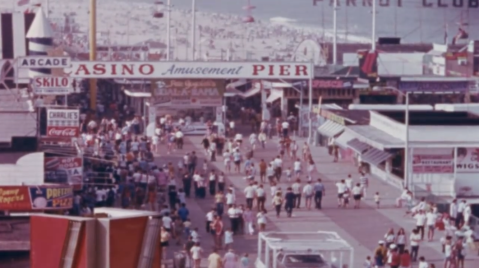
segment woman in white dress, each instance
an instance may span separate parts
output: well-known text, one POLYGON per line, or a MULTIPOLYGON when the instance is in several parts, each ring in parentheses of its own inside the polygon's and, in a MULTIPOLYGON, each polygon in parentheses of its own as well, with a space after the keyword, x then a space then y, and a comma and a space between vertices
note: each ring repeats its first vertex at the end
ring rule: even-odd
POLYGON ((229 249, 229 251, 224 255, 223 260, 223 264, 224 262, 223 268, 237 268, 237 263, 238 259, 236 255, 233 250, 234 249, 229 249))

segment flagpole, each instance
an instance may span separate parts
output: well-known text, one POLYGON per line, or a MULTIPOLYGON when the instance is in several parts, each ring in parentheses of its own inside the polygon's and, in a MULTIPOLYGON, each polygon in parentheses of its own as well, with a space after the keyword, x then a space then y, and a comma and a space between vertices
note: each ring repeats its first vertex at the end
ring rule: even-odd
POLYGON ((45 6, 46 14, 46 18, 49 18, 49 0, 45 0, 45 6))

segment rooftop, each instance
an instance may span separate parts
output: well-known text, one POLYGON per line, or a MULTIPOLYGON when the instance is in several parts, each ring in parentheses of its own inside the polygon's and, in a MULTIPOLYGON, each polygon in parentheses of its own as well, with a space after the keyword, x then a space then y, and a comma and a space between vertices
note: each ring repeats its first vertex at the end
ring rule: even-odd
MULTIPOLYGON (((474 126, 479 125, 479 116, 473 114, 468 112, 455 112, 433 111, 409 111, 409 124, 412 125, 440 126, 474 126)), ((401 111, 381 111, 379 113, 391 119, 400 123, 405 123, 405 112, 401 111)))

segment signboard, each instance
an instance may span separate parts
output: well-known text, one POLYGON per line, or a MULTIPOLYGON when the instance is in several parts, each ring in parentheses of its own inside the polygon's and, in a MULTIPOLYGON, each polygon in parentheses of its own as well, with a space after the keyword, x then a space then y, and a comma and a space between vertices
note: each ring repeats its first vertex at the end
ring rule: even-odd
POLYGON ((340 89, 347 88, 351 88, 353 87, 353 83, 352 81, 332 80, 321 80, 315 79, 312 84, 313 88, 331 88, 340 89))
POLYGON ((82 158, 78 157, 44 157, 44 166, 45 174, 44 183, 63 183, 77 185, 81 185, 83 181, 83 163, 82 158))
MULTIPOLYGON (((423 8, 479 8, 479 2, 476 0, 423 0, 417 2, 423 8)), ((360 1, 352 0, 336 0, 338 7, 342 6, 351 7, 372 7, 373 0, 364 0, 360 1)), ((403 3, 408 3, 404 0, 376 0, 378 3, 377 7, 384 8, 390 7, 393 8, 399 8, 403 7, 403 3)), ((333 6, 335 0, 312 0, 313 6, 323 3, 327 3, 331 6, 333 6)))
POLYGON ((32 87, 34 94, 39 95, 64 95, 68 94, 73 93, 73 85, 74 79, 69 77, 53 76, 42 76, 38 77, 34 77, 32 87))
POLYGON ((79 123, 80 117, 79 110, 69 109, 47 109, 47 136, 50 137, 71 138, 79 136, 79 123))
POLYGON ((418 92, 453 92, 460 91, 464 92, 468 90, 469 86, 469 81, 423 81, 419 82, 411 81, 400 81, 398 84, 398 89, 402 91, 411 92, 417 91, 418 92))
POLYGON ((479 148, 457 148, 456 173, 479 173, 479 148))
POLYGON ((19 68, 48 68, 46 69, 53 68, 63 68, 70 67, 71 65, 71 59, 68 57, 61 57, 39 56, 31 56, 29 57, 23 57, 18 59, 17 63, 19 68))
POLYGON ((454 157, 451 151, 451 154, 438 155, 416 154, 415 153, 413 157, 412 168, 414 174, 420 174, 424 173, 435 174, 444 174, 448 173, 449 174, 454 172, 454 157))
POLYGON ((205 78, 216 79, 234 79, 245 78, 268 79, 272 78, 281 79, 302 79, 311 78, 314 74, 314 70, 312 64, 308 63, 268 62, 173 62, 157 61, 147 62, 143 61, 139 62, 113 62, 91 61, 80 61, 76 62, 72 62, 72 67, 65 70, 71 77, 78 78, 120 78, 127 79, 131 78, 154 79, 170 78, 183 79, 201 79, 205 78))
POLYGON ((217 107, 222 105, 223 95, 225 88, 225 80, 199 79, 165 79, 160 81, 152 81, 152 93, 153 99, 152 104, 155 106, 171 106, 188 108, 194 106, 208 107, 209 106, 217 107))
POLYGON ((36 187, 26 186, 0 186, 0 210, 17 211, 47 210, 60 209, 68 209, 72 208, 73 200, 73 190, 71 186, 40 186, 36 187))

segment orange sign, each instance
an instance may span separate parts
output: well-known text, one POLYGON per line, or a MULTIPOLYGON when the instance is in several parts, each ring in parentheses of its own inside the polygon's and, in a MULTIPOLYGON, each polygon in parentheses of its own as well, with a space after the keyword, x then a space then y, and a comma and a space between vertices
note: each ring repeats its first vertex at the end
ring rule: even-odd
POLYGON ((21 210, 28 211, 32 209, 31 200, 29 190, 29 188, 24 186, 4 186, 0 188, 0 210, 17 210, 15 211, 21 210))

